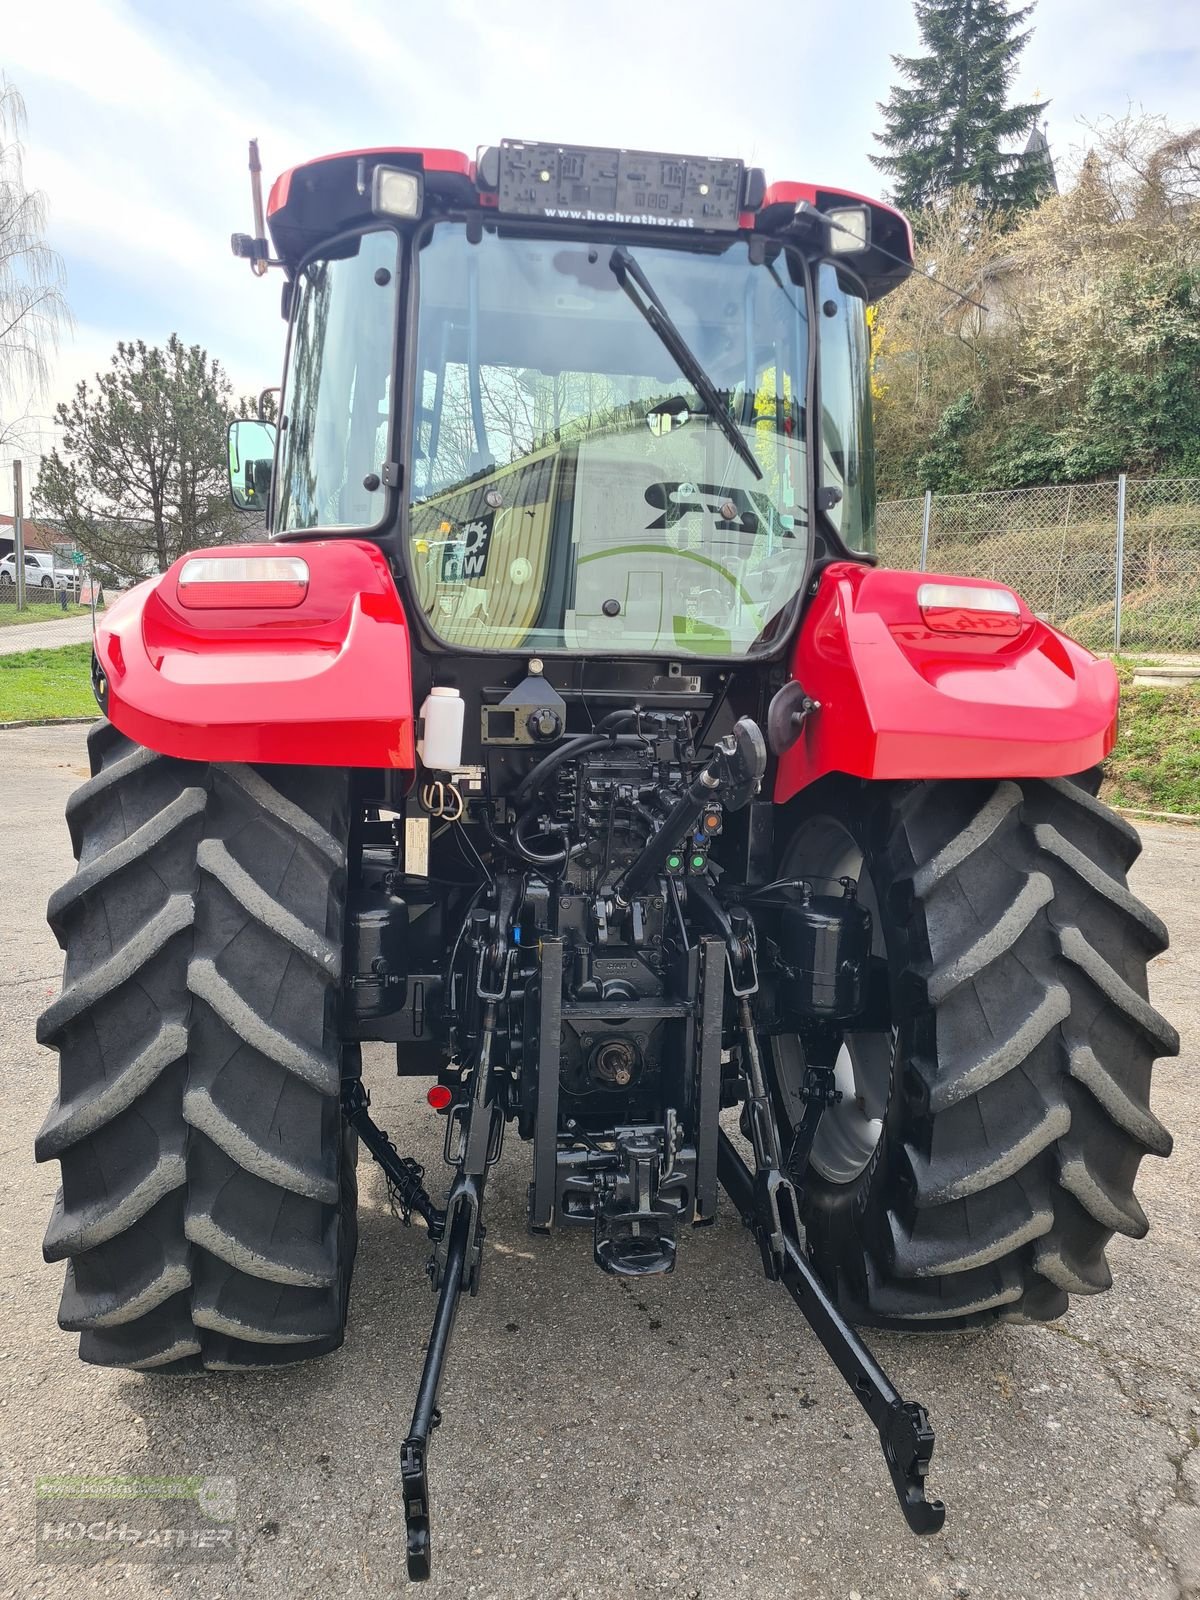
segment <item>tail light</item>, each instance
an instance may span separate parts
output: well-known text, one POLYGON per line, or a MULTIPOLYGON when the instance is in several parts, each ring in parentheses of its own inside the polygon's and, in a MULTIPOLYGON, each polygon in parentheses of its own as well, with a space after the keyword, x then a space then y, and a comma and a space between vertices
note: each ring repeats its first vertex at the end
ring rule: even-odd
POLYGON ((1022 627, 1020 602, 1015 594, 1005 589, 945 583, 923 583, 918 587, 917 598, 923 621, 931 631, 952 634, 966 634, 1011 637, 1020 633, 1022 627))
POLYGON ((177 578, 178 603, 189 609, 287 608, 298 606, 305 598, 310 579, 307 562, 296 556, 230 556, 194 556, 183 563, 177 578))

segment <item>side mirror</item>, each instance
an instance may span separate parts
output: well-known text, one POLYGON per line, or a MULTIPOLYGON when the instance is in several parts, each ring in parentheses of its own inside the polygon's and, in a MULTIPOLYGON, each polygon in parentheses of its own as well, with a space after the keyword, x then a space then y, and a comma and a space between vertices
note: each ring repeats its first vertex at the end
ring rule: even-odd
POLYGON ((276 441, 276 430, 274 424, 252 419, 237 419, 230 423, 228 433, 228 468, 231 499, 237 509, 247 511, 266 511, 270 488, 276 441))
POLYGON ((660 437, 686 424, 690 418, 690 412, 686 402, 682 397, 671 397, 660 402, 648 411, 645 418, 647 426, 654 437, 660 437))

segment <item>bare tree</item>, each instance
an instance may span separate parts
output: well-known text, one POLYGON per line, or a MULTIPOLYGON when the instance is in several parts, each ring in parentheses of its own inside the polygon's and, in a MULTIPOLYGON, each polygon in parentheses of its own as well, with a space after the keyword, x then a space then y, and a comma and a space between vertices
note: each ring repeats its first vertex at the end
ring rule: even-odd
POLYGON ((903 496, 929 486, 942 492, 1107 477, 1121 470, 1192 475, 1200 459, 1200 129, 1174 130, 1161 118, 1132 112, 1088 126, 1088 144, 1063 171, 1063 191, 1046 197, 1005 231, 968 226, 973 198, 961 196, 928 224, 918 252, 918 271, 877 309, 874 331, 877 456, 883 493, 903 496), (985 303, 986 315, 931 289, 922 267, 985 303))
POLYGON ((17 88, 0 75, 0 452, 11 451, 28 434, 30 402, 45 391, 49 375, 49 359, 63 330, 71 323, 64 294, 65 274, 60 256, 45 243, 47 212, 45 195, 26 186, 21 138, 25 125, 25 105, 17 88))

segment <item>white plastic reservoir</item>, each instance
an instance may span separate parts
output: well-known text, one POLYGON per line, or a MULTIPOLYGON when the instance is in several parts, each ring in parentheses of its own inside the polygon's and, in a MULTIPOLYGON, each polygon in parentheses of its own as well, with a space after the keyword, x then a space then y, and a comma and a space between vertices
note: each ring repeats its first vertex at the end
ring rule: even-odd
POLYGON ((461 767, 465 707, 459 691, 452 687, 434 686, 419 709, 424 731, 417 744, 417 752, 426 768, 436 771, 449 771, 461 767))

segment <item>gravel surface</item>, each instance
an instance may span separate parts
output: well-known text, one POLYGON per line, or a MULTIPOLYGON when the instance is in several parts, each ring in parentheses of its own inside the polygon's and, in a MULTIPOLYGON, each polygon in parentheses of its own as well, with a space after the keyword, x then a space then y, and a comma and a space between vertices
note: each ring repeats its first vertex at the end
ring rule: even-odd
MULTIPOLYGON (((595 1270, 584 1234, 532 1240, 522 1225, 529 1150, 511 1139, 489 1190, 485 1275, 480 1297, 463 1305, 432 1452, 435 1575, 426 1595, 579 1600, 620 1595, 722 1600, 733 1594, 849 1600, 925 1597, 1172 1597, 1200 1592, 1200 1085, 1200 831, 1148 825, 1134 886, 1170 924, 1174 945, 1152 968, 1155 1000, 1184 1034, 1182 1058, 1158 1068, 1155 1109, 1177 1138, 1171 1161, 1146 1160, 1138 1190, 1153 1227, 1147 1241, 1116 1240, 1109 1251, 1117 1287, 1051 1326, 915 1338, 875 1335, 874 1348, 902 1391, 927 1403, 939 1434, 930 1485, 950 1506, 944 1534, 918 1543, 905 1530, 869 1426, 788 1299, 762 1279, 752 1244, 731 1214, 685 1240, 674 1276, 632 1288, 595 1270)), ((3 1274, 0 1596, 381 1596, 403 1589, 403 1532, 395 1470, 433 1309, 421 1233, 389 1215, 381 1174, 363 1164, 362 1235, 347 1344, 339 1354, 291 1374, 166 1380, 83 1367, 54 1321, 63 1269, 42 1264, 39 1246, 57 1182, 57 1165, 34 1167, 31 1140, 54 1091, 55 1059, 33 1043, 34 1018, 58 988, 59 952, 42 918, 46 897, 71 868, 62 805, 87 768, 82 727, 0 733, 0 813, 7 819, 0 935, 0 1062, 9 1098, 0 1175, 0 1270, 3 1274), (202 1566, 169 1559, 63 1569, 35 1562, 33 1478, 39 1472, 216 1474, 236 1480, 238 1547, 234 1562, 202 1566)), ((378 1119, 438 1177, 440 1130, 417 1085, 396 1080, 381 1046, 366 1063, 378 1119)))

